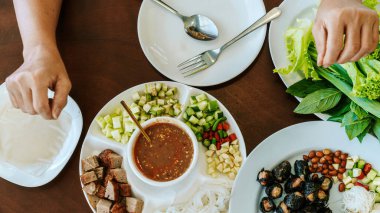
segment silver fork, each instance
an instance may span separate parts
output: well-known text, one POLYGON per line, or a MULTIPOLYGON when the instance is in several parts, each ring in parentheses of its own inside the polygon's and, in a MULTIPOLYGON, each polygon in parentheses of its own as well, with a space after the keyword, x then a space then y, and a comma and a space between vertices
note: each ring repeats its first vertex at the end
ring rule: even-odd
POLYGON ((237 36, 219 48, 211 50, 206 51, 196 56, 189 59, 178 65, 178 67, 182 73, 187 77, 197 73, 206 69, 215 64, 221 54, 225 49, 250 33, 263 25, 267 24, 267 23, 281 15, 281 11, 277 6, 263 16, 249 27, 237 36))

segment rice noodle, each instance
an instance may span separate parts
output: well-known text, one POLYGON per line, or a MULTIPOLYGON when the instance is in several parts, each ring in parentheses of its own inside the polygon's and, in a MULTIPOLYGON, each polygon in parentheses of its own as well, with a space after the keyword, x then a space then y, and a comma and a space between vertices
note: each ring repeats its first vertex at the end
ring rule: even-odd
POLYGON ((206 183, 199 187, 198 191, 191 197, 193 198, 186 203, 171 206, 165 210, 161 211, 157 211, 154 213, 223 213, 228 212, 228 204, 230 199, 232 186, 232 181, 225 180, 223 181, 215 182, 210 182, 206 183))
POLYGON ((375 199, 375 195, 371 192, 368 191, 362 187, 358 186, 354 186, 349 190, 344 192, 343 195, 343 201, 344 209, 346 212, 363 213, 368 213, 371 211, 374 204, 375 199))

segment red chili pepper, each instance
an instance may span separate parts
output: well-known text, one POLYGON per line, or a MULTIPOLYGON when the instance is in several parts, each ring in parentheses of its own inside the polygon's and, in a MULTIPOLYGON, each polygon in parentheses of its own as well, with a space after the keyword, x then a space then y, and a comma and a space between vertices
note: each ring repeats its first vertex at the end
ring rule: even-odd
POLYGON ((366 176, 371 170, 372 168, 372 165, 370 163, 366 163, 364 166, 363 171, 366 176))
POLYGON ((204 132, 203 135, 203 139, 208 139, 209 137, 209 136, 208 132, 204 132))
POLYGON ((367 185, 365 185, 359 182, 357 182, 353 185, 358 186, 360 186, 364 188, 368 191, 369 191, 369 186, 367 185))
POLYGON ((223 130, 223 126, 222 123, 219 123, 217 127, 217 130, 223 130))
POLYGON ((236 134, 234 133, 230 135, 229 136, 230 141, 233 141, 237 139, 236 134))
POLYGON ((217 141, 221 140, 220 139, 219 133, 218 135, 217 133, 214 135, 217 141))
POLYGON ((228 123, 227 122, 223 122, 222 126, 223 124, 223 130, 228 131, 230 127, 228 123))
POLYGON ((221 148, 221 142, 219 140, 216 144, 217 151, 218 150, 222 149, 221 148))
POLYGON ((364 179, 365 175, 364 172, 361 172, 360 176, 359 176, 356 178, 360 180, 364 179))

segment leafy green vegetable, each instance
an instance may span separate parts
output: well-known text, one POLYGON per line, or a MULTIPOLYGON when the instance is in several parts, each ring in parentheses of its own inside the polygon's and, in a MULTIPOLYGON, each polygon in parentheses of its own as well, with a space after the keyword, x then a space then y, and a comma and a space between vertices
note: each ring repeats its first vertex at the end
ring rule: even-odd
POLYGON ((362 133, 360 133, 357 137, 360 142, 362 142, 364 138, 370 131, 372 127, 372 126, 373 125, 369 124, 362 133))
POLYGON ((341 98, 342 97, 342 93, 338 90, 334 88, 329 88, 325 89, 322 89, 308 95, 304 98, 294 111, 295 112, 301 114, 309 114, 323 112, 332 108, 336 106, 341 98))
POLYGON ((332 88, 333 88, 333 85, 329 83, 329 82, 325 80, 313 81, 309 79, 302 79, 302 80, 290 86, 286 91, 288 93, 294 96, 302 98, 306 97, 307 95, 312 93, 321 89, 332 88))
POLYGON ((342 96, 341 100, 340 101, 337 106, 329 110, 324 112, 325 113, 331 115, 333 117, 338 117, 345 114, 346 113, 351 110, 350 108, 352 101, 348 98, 346 96, 342 96))
POLYGON ((320 80, 319 76, 315 71, 310 58, 308 54, 308 50, 309 44, 313 41, 312 32, 311 34, 312 28, 312 22, 307 19, 297 19, 298 26, 289 28, 285 34, 286 43, 288 52, 288 60, 290 61, 290 65, 288 67, 279 69, 275 69, 274 72, 277 72, 281 74, 287 74, 298 71, 303 71, 306 79, 311 78, 314 80, 320 80))
POLYGON ((351 111, 347 113, 346 114, 342 121, 342 126, 346 127, 345 128, 346 133, 348 136, 350 140, 351 140, 358 136, 365 131, 366 128, 370 125, 371 121, 371 119, 370 118, 360 119, 351 111))
POLYGON ((335 116, 332 116, 327 119, 329 121, 337 122, 341 123, 343 119, 344 115, 339 115, 335 116))
POLYGON ((378 0, 365 0, 361 3, 371 9, 376 10, 376 6, 379 4, 378 0))
POLYGON ((362 119, 368 116, 368 112, 367 112, 360 107, 356 104, 353 101, 350 106, 351 111, 360 119, 362 119))

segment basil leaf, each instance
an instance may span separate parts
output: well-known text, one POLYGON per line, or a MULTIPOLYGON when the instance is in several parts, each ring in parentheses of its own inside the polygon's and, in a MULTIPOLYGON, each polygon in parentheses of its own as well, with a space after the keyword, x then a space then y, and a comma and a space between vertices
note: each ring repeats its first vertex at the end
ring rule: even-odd
POLYGON ((369 124, 362 133, 360 133, 357 137, 360 142, 362 142, 364 138, 369 132, 372 127, 371 123, 373 122, 370 122, 370 126, 369 124))
POLYGON ((353 124, 357 121, 359 120, 355 113, 352 112, 352 111, 348 111, 350 112, 347 112, 344 116, 342 120, 342 126, 345 126, 353 124))
POLYGON ((309 114, 323 112, 332 108, 336 106, 341 98, 342 97, 342 93, 338 90, 333 88, 329 88, 325 89, 322 89, 308 95, 304 98, 294 111, 295 113, 302 114, 309 114))
POLYGON ((359 106, 353 102, 352 102, 350 106, 351 111, 360 119, 362 119, 368 116, 368 112, 367 112, 359 106))
POLYGON ((340 115, 336 116, 332 116, 327 119, 329 121, 337 122, 342 123, 342 122, 344 115, 340 115))
POLYGON ((375 123, 373 127, 373 131, 376 136, 379 140, 380 142, 380 119, 378 118, 376 118, 375 123))
POLYGON ((341 100, 339 102, 336 107, 333 108, 325 112, 333 117, 337 117, 342 116, 348 112, 349 110, 350 112, 350 106, 352 101, 346 96, 342 96, 341 100))
POLYGON ((288 93, 294 96, 302 98, 306 97, 307 95, 312 93, 321 89, 332 88, 333 88, 333 85, 327 81, 326 80, 322 80, 314 81, 307 79, 302 79, 302 80, 290 86, 286 91, 288 93))
POLYGON ((345 129, 346 133, 348 136, 350 140, 354 139, 354 138, 359 136, 360 134, 364 132, 366 128, 370 125, 371 119, 369 118, 365 118, 367 119, 359 120, 358 120, 350 124, 346 125, 345 124, 345 129))

